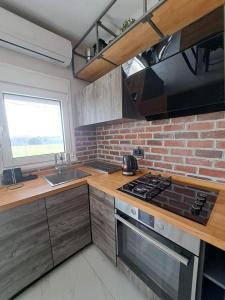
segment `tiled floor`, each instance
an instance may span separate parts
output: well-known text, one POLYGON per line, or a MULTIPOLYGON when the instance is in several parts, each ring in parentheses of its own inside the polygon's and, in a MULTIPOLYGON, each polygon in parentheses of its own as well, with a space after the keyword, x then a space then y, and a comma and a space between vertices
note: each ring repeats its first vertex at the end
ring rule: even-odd
POLYGON ((33 285, 17 298, 17 300, 90 300, 147 300, 132 284, 104 255, 104 254, 93 245, 83 250, 33 285))

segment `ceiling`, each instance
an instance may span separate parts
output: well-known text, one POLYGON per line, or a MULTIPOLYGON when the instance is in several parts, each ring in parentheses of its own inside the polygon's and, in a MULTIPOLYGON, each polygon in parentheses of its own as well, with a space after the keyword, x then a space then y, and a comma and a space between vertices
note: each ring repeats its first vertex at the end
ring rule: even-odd
MULTIPOLYGON (((40 26, 45 28, 70 40, 74 46, 77 42, 109 3, 112 1, 110 0, 63 0, 0 0, 0 6, 40 26)), ((113 30, 114 32, 118 32, 120 27, 125 19, 130 17, 139 18, 143 12, 143 0, 118 0, 103 19, 103 23, 113 30)), ((92 45, 95 41, 95 35, 94 30, 87 38, 84 45, 92 45)), ((110 37, 107 33, 100 30, 100 37, 104 39, 110 39, 110 37)), ((157 3, 157 0, 148 0, 148 9, 154 4, 157 3)))

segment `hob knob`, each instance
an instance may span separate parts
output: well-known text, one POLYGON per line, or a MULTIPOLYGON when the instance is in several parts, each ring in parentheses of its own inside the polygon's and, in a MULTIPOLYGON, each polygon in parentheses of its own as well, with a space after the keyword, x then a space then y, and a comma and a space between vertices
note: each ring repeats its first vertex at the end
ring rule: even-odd
POLYGON ((206 197, 204 197, 198 196, 197 201, 202 202, 204 204, 206 201, 206 197))
POLYGON ((206 202, 207 196, 207 194, 203 193, 199 193, 198 196, 198 200, 205 202, 206 202))
POLYGON ((202 198, 206 198, 207 196, 207 194, 205 193, 199 193, 199 196, 202 198))
POLYGON ((200 207, 202 207, 204 204, 204 202, 198 199, 195 201, 194 200, 194 204, 195 204, 200 207))
POLYGON ((192 206, 192 214, 197 216, 198 215, 200 214, 201 208, 199 205, 196 205, 195 202, 192 206))

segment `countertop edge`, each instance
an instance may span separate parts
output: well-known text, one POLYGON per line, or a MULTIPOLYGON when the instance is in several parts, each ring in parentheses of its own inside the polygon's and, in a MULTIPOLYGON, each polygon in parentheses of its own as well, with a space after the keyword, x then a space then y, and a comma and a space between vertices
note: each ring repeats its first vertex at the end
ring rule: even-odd
POLYGON ((7 190, 7 193, 0 188, 0 212, 12 208, 30 203, 33 201, 48 197, 67 190, 87 184, 108 194, 114 197, 116 197, 148 213, 158 217, 184 231, 225 251, 225 232, 223 237, 223 230, 220 227, 220 221, 225 223, 225 213, 223 221, 223 214, 219 214, 219 220, 216 220, 217 215, 221 207, 225 207, 225 185, 220 183, 208 182, 203 180, 166 173, 162 174, 167 176, 172 175, 172 179, 176 182, 193 185, 197 187, 219 191, 218 201, 219 201, 217 210, 213 218, 211 218, 206 226, 201 225, 170 212, 140 200, 134 197, 125 194, 117 190, 119 186, 149 172, 159 174, 160 172, 144 169, 134 177, 130 177, 122 176, 120 171, 109 175, 100 173, 85 167, 77 168, 90 173, 90 176, 53 187, 52 187, 41 177, 24 185, 23 189, 11 191, 7 190), (1 193, 4 192, 4 201, 1 203, 1 193), (11 196, 16 198, 11 201, 7 201, 7 198, 11 196), (221 229, 219 233, 216 231, 221 229))
MULTIPOLYGON (((113 197, 118 198, 122 201, 126 202, 156 217, 158 217, 167 222, 177 227, 181 230, 191 235, 217 247, 225 251, 225 239, 224 241, 215 237, 213 234, 207 233, 203 231, 200 228, 199 230, 184 222, 185 221, 191 222, 195 223, 195 222, 176 215, 173 213, 168 211, 164 211, 162 208, 151 205, 150 204, 151 208, 142 206, 136 198, 134 201, 132 196, 128 196, 131 200, 128 200, 126 195, 125 198, 123 194, 119 195, 116 192, 109 189, 103 187, 99 188, 99 185, 92 182, 87 183, 92 187, 100 190, 108 194, 113 197), (180 220, 179 221, 176 217, 180 218, 182 219, 180 220)), ((204 226, 203 229, 206 228, 204 225, 198 224, 200 226, 204 226)))

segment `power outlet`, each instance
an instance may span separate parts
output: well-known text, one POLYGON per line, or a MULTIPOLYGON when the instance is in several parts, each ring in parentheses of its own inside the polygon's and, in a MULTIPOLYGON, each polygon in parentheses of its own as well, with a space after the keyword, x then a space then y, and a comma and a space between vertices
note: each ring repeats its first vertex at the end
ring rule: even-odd
POLYGON ((144 149, 141 149, 139 146, 137 149, 133 149, 133 156, 135 156, 137 158, 144 158, 144 149))

